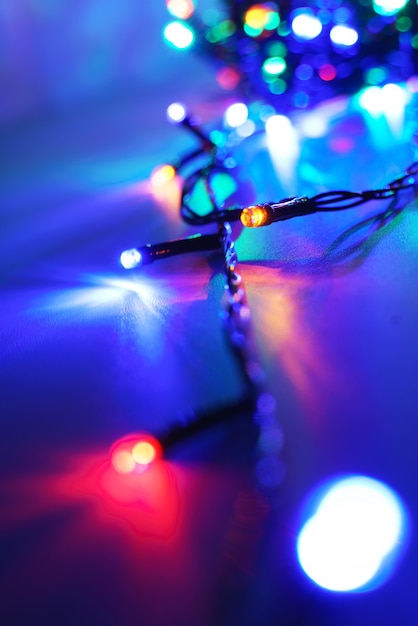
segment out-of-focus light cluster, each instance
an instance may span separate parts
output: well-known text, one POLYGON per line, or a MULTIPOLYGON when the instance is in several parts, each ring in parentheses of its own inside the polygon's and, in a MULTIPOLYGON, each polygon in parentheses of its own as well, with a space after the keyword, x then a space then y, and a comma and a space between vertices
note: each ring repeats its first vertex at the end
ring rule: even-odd
POLYGON ((389 83, 382 87, 376 86, 371 86, 367 87, 361 91, 358 97, 359 104, 361 108, 373 115, 378 115, 387 112, 398 110, 400 106, 403 109, 408 102, 411 96, 409 92, 397 84, 389 83))
POLYGON ((386 579, 393 570, 401 548, 405 546, 407 530, 405 509, 397 495, 383 483, 364 476, 352 476, 336 481, 321 492, 321 496, 314 513, 304 524, 297 538, 297 554, 300 565, 309 578, 323 588, 338 592, 347 592, 374 588, 386 579))
MULTIPOLYGON (((241 86, 246 99, 260 97, 273 103, 282 112, 295 109, 305 109, 335 95, 353 93, 368 85, 382 85, 388 82, 405 82, 418 72, 418 3, 414 0, 379 0, 357 3, 353 1, 329 0, 307 0, 304 6, 296 0, 284 3, 244 0, 237 4, 225 0, 215 8, 208 9, 198 16, 193 7, 183 12, 173 12, 172 5, 188 3, 184 0, 169 0, 168 5, 170 13, 178 18, 175 34, 180 23, 193 33, 185 38, 179 37, 180 47, 188 47, 193 40, 200 51, 216 60, 217 70, 216 77, 220 86, 229 91, 241 86)), ((173 45, 176 38, 169 33, 168 41, 173 45)))
MULTIPOLYGON (((332 108, 322 109, 317 107, 301 116, 287 115, 279 113, 281 107, 259 101, 249 104, 239 101, 229 104, 224 111, 223 118, 224 131, 214 130, 209 135, 213 145, 223 148, 235 146, 255 133, 264 132, 273 160, 275 155, 283 158, 283 164, 299 153, 299 141, 304 137, 317 138, 325 136, 329 126, 329 117, 334 115, 332 108)), ((369 73, 369 84, 359 91, 353 100, 364 114, 373 118, 384 116, 395 133, 405 119, 406 109, 414 94, 418 93, 418 77, 412 77, 403 85, 385 81, 387 74, 386 68, 376 68, 369 73)), ((162 164, 151 171, 150 182, 154 192, 169 188, 169 183, 177 179, 176 169, 172 165, 162 164)), ((171 122, 180 123, 187 119, 187 111, 184 105, 175 101, 167 107, 167 117, 171 122)), ((138 258, 138 251, 126 250, 120 260, 124 268, 130 269, 141 264, 142 260, 138 258)), ((335 70, 333 66, 323 65, 320 70, 324 81, 332 80, 335 70)), ((302 81, 310 75, 309 66, 301 66, 300 75, 302 81)), ((299 92, 298 97, 303 98, 304 94, 299 92)), ((353 145, 348 143, 346 149, 353 145)))
POLYGON ((275 3, 266 3, 262 4, 256 4, 247 9, 244 15, 243 24, 244 31, 249 35, 253 37, 257 37, 275 30, 279 25, 280 21, 280 17, 275 3))
POLYGON ((115 471, 120 474, 141 474, 154 462, 161 457, 162 451, 161 446, 155 438, 147 434, 139 434, 123 438, 114 444, 111 451, 111 464, 115 471))

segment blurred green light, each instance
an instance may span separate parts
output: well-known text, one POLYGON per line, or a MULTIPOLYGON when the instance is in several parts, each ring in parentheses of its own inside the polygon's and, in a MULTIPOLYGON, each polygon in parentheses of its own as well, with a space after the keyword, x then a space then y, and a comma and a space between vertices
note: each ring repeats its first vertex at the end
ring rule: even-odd
POLYGON ((407 3, 407 0, 373 0, 373 6, 374 10, 381 15, 388 16, 395 15, 399 11, 404 8, 407 3))
POLYGON ((288 54, 288 50, 285 44, 281 42, 272 42, 266 46, 266 49, 268 56, 275 57, 284 57, 288 54))
POLYGON ((376 67, 371 69, 366 72, 365 77, 366 82, 372 85, 378 85, 384 82, 387 76, 387 72, 385 68, 381 67, 376 67))
POLYGON ((283 80, 279 78, 272 83, 268 85, 269 91, 274 94, 277 95, 283 94, 286 91, 287 87, 287 83, 283 80))
POLYGON ((412 28, 413 24, 411 19, 407 16, 402 16, 404 17, 399 17, 396 21, 396 29, 400 32, 406 32, 410 30, 412 28))
MULTIPOLYGON (((223 173, 215 173, 211 179, 211 185, 217 204, 222 205, 238 188, 237 182, 230 175, 223 173)), ((193 189, 187 200, 188 202, 199 215, 205 215, 213 211, 213 206, 209 196, 208 195, 206 184, 203 180, 199 180, 193 189)))
POLYGON ((244 23, 243 28, 246 34, 251 37, 256 37, 260 36, 263 32, 263 28, 254 28, 250 26, 246 23, 244 23))
POLYGON ((210 133, 210 137, 211 141, 219 147, 224 147, 226 143, 226 135, 220 131, 219 130, 215 130, 210 133))
POLYGON ((270 57, 264 61, 262 68, 265 73, 276 76, 282 74, 286 69, 287 65, 285 60, 281 57, 270 57))
POLYGON ((206 39, 211 43, 218 43, 226 39, 232 35, 236 31, 236 26, 233 21, 229 20, 225 20, 220 23, 215 25, 209 29, 206 35, 206 39))
POLYGON ((286 36, 290 34, 291 30, 291 29, 290 25, 286 22, 285 21, 280 23, 277 29, 278 34, 281 36, 286 36))
POLYGON ((173 21, 166 25, 163 32, 164 37, 167 42, 174 47, 178 49, 187 49, 193 44, 194 40, 194 33, 192 29, 182 21, 173 21))
POLYGON ((212 180, 212 186, 214 190, 216 199, 219 204, 221 204, 227 200, 231 195, 237 191, 238 185, 232 176, 224 173, 218 173, 220 174, 215 174, 212 180))
POLYGON ((414 49, 418 49, 418 34, 412 37, 411 45, 414 49))
POLYGON ((277 28, 279 26, 280 22, 280 17, 278 13, 274 11, 272 11, 266 16, 265 27, 266 30, 273 30, 277 28))

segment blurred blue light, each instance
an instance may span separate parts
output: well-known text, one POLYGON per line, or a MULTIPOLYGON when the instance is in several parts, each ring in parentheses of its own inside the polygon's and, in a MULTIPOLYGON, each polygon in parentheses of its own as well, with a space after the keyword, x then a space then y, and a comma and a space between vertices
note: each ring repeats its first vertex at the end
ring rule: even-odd
POLYGON ((322 31, 322 24, 319 18, 313 15, 309 9, 308 9, 295 15, 292 21, 292 30, 297 37, 308 40, 316 38, 322 31))
POLYGON ((356 30, 352 28, 345 25, 340 24, 332 27, 330 34, 330 38, 334 44, 348 47, 353 45, 359 40, 359 36, 356 30))
POLYGON ((404 508, 396 494, 381 482, 362 476, 353 476, 334 482, 322 497, 313 516, 307 520, 300 531, 297 541, 297 556, 302 569, 317 585, 332 591, 345 592, 361 589, 373 585, 387 565, 386 559, 389 555, 393 557, 402 545, 406 527, 406 516, 404 508))

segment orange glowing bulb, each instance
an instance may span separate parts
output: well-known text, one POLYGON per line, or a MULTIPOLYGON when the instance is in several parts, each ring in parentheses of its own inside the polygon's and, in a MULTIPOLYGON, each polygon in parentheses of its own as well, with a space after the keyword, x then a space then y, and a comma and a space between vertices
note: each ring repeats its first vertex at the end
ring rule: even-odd
POLYGON ((156 457, 156 450, 154 446, 150 443, 146 441, 140 441, 133 446, 132 453, 132 457, 135 463, 142 465, 147 465, 151 463, 156 457))
POLYGON ((266 223, 268 218, 268 213, 264 206, 258 205, 253 205, 243 209, 240 216, 240 219, 243 225, 247 227, 258 227, 262 226, 266 223))
POLYGON ((153 187, 161 188, 176 176, 176 172, 175 168, 171 165, 161 165, 154 169, 150 176, 150 180, 153 187))
POLYGON ((117 472, 123 474, 131 473, 135 468, 135 461, 132 455, 129 451, 125 450, 117 450, 112 454, 111 461, 112 465, 117 472))
POLYGON ((246 11, 244 19, 245 23, 251 28, 257 30, 263 30, 267 22, 268 17, 271 9, 262 5, 254 5, 246 11))

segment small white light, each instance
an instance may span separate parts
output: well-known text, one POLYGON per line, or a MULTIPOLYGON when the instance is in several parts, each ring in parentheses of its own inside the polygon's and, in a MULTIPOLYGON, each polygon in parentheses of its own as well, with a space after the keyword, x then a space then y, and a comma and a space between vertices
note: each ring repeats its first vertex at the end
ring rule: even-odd
POLYGON ((359 36, 356 30, 352 28, 345 25, 340 24, 333 27, 330 32, 330 39, 334 44, 349 47, 355 44, 358 40, 359 36))
POLYGON ((186 109, 183 104, 178 102, 174 102, 168 106, 166 113, 169 120, 176 123, 180 123, 185 119, 187 114, 186 109))
POLYGON ((374 582, 375 577, 381 572, 384 558, 399 549, 405 527, 405 516, 403 506, 395 493, 382 483, 364 476, 353 476, 341 480, 331 486, 323 497, 313 516, 306 521, 299 534, 297 542, 297 552, 299 563, 306 574, 318 585, 329 590, 341 592, 354 591, 374 582))
POLYGON ((120 256, 120 262, 123 268, 128 270, 136 267, 141 264, 142 256, 140 252, 137 249, 134 248, 123 251, 120 256))
POLYGON ((292 29, 295 35, 300 38, 308 40, 316 38, 322 31, 322 24, 319 18, 315 17, 311 12, 304 12, 296 15, 292 21, 292 29))
POLYGON ((243 103, 238 102, 233 104, 228 107, 225 113, 224 119, 226 124, 231 128, 235 128, 240 126, 246 122, 248 118, 248 110, 247 106, 243 103))

